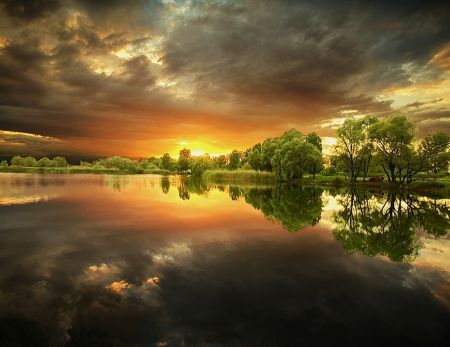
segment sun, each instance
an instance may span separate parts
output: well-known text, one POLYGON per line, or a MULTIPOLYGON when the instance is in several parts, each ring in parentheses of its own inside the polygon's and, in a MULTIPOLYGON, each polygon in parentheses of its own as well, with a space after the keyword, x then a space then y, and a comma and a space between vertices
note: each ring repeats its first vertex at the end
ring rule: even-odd
POLYGON ((191 155, 194 156, 201 156, 205 154, 205 151, 201 150, 191 150, 191 155))

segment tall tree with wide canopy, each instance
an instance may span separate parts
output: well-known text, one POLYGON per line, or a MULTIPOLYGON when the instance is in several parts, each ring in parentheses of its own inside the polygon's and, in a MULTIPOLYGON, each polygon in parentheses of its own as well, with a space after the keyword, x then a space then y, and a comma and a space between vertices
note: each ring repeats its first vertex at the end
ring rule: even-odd
POLYGON ((271 164, 277 177, 285 179, 302 178, 305 173, 312 171, 313 166, 317 167, 321 164, 322 155, 317 146, 308 142, 307 137, 294 129, 291 129, 283 134, 276 142, 276 149, 271 160, 271 164))
POLYGON ((428 134, 422 142, 421 149, 426 155, 429 159, 430 169, 434 174, 436 174, 441 171, 447 171, 449 167, 450 157, 449 146, 450 148, 450 137, 445 131, 433 132, 435 133, 428 134))
POLYGON ((189 149, 183 148, 185 149, 180 150, 177 164, 178 170, 180 173, 184 173, 189 170, 189 165, 191 158, 191 153, 190 149, 189 149))
POLYGON ((344 173, 349 179, 351 181, 356 181, 361 173, 366 174, 372 157, 372 149, 370 145, 370 140, 368 136, 368 129, 379 121, 374 116, 368 116, 358 119, 352 116, 347 118, 339 129, 337 130, 336 135, 337 143, 335 147, 335 151, 339 159, 339 163, 344 173))
POLYGON ((409 164, 408 159, 414 159, 412 152, 412 144, 416 136, 415 126, 406 116, 398 115, 394 115, 384 120, 373 124, 369 129, 369 139, 373 141, 376 148, 379 162, 390 182, 397 182, 397 180, 402 180, 402 175, 406 175, 405 166, 409 164))

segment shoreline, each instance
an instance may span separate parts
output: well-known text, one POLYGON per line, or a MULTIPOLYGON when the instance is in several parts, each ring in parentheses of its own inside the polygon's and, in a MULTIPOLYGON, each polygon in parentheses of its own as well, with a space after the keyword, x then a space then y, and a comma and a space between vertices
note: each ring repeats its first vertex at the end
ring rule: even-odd
MULTIPOLYGON (((217 176, 217 171, 199 177, 214 183, 229 184, 237 184, 242 183, 255 184, 262 183, 279 184, 281 183, 323 187, 326 188, 349 188, 393 192, 400 193, 404 192, 430 195, 440 195, 443 193, 445 197, 450 197, 450 179, 430 178, 421 178, 414 181, 408 185, 402 185, 398 183, 361 181, 353 182, 346 181, 343 176, 324 176, 313 178, 305 177, 301 179, 285 180, 279 180, 267 173, 261 176, 261 172, 246 171, 242 170, 230 171, 220 171, 220 177, 217 176)), ((163 176, 172 175, 178 175, 188 177, 194 177, 190 175, 181 175, 177 173, 158 169, 141 172, 137 172, 123 171, 115 168, 109 169, 106 168, 96 169, 77 166, 63 167, 0 167, 0 173, 43 174, 66 174, 71 175, 75 174, 112 175, 131 175, 154 174, 163 176)))

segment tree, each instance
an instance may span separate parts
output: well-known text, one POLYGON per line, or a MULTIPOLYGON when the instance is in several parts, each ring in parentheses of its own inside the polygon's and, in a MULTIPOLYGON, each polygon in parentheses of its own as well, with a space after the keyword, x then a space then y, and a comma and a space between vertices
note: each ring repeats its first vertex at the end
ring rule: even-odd
POLYGON ((26 167, 33 167, 37 166, 37 162, 35 158, 30 156, 28 156, 23 159, 23 166, 26 167))
POLYGON ((322 153, 317 151, 317 153, 311 153, 310 157, 309 158, 309 168, 308 173, 312 174, 314 179, 316 174, 324 169, 322 153))
POLYGON ((421 150, 425 153, 429 159, 430 169, 432 173, 436 174, 441 171, 447 171, 449 167, 450 158, 450 154, 448 150, 450 145, 450 137, 445 131, 433 132, 435 133, 428 134, 422 142, 421 146, 421 150))
POLYGON ((185 149, 180 150, 179 155, 177 166, 180 173, 184 173, 188 171, 189 167, 189 162, 191 159, 191 152, 189 149, 183 148, 185 149))
POLYGON ((7 160, 2 160, 0 165, 1 165, 2 168, 8 167, 8 163, 7 160))
POLYGON ((213 161, 216 167, 220 169, 225 169, 227 165, 226 162, 226 156, 224 155, 219 155, 219 156, 214 158, 213 161))
POLYGON ((317 159, 316 164, 320 157, 321 159, 321 154, 315 146, 306 142, 299 138, 297 138, 283 143, 280 149, 276 150, 272 165, 278 178, 290 179, 297 178, 302 178, 304 174, 310 170, 315 158, 317 159))
POLYGON ((193 176, 200 176, 207 170, 213 169, 214 165, 213 160, 208 156, 210 155, 201 155, 203 156, 193 157, 190 162, 190 168, 193 176))
POLYGON ((306 136, 306 142, 307 142, 313 145, 322 153, 323 148, 321 139, 314 131, 306 136))
POLYGON ((338 157, 339 165, 346 176, 352 181, 356 181, 360 174, 362 168, 364 173, 367 171, 363 168, 367 168, 370 163, 371 155, 370 147, 369 146, 368 130, 372 125, 377 123, 378 121, 374 116, 367 116, 361 119, 356 119, 353 117, 348 117, 344 122, 342 126, 337 130, 336 135, 337 143, 335 147, 335 151, 338 157))
POLYGON ((24 160, 25 159, 20 156, 14 156, 11 160, 10 164, 12 165, 10 166, 23 166, 24 160))
POLYGON ((160 161, 159 168, 166 170, 170 170, 170 171, 174 170, 174 169, 176 165, 176 161, 172 159, 169 153, 165 153, 160 159, 160 161))
POLYGON ((282 136, 271 144, 276 147, 274 154, 271 160, 271 165, 277 177, 287 179, 299 178, 303 177, 304 173, 313 172, 314 175, 318 171, 322 164, 322 155, 319 150, 320 146, 315 146, 322 141, 312 136, 309 138, 315 138, 316 145, 309 143, 304 135, 294 129, 292 129, 282 135, 282 136))
POLYGON ((231 170, 236 170, 241 160, 241 152, 240 152, 237 150, 233 150, 228 156, 228 168, 231 170))
POLYGON ((260 149, 256 148, 250 153, 247 159, 247 163, 251 166, 251 168, 257 171, 262 170, 261 152, 260 149))
POLYGON ((68 162, 67 161, 64 157, 58 156, 53 158, 53 162, 55 163, 57 167, 64 167, 68 166, 68 162))
POLYGON ((51 161, 50 159, 46 157, 43 157, 39 159, 36 164, 39 167, 44 167, 48 166, 49 162, 51 161))
POLYGON ((405 163, 401 161, 408 156, 411 158, 411 145, 415 137, 415 126, 406 116, 394 115, 383 121, 378 122, 370 126, 369 131, 369 139, 373 141, 378 154, 378 161, 386 174, 390 182, 397 182, 397 179, 401 179, 403 169, 405 163))
POLYGON ((272 172, 273 167, 272 166, 272 158, 274 157, 275 153, 279 146, 278 142, 280 138, 267 138, 263 143, 261 147, 261 170, 264 171, 272 172))

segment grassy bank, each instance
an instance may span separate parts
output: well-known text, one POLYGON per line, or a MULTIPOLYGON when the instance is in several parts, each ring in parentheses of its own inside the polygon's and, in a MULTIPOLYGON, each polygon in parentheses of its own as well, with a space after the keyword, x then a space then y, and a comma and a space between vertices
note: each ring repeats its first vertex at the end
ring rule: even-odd
POLYGON ((355 182, 349 182, 342 176, 319 176, 314 179, 306 177, 297 181, 307 185, 311 185, 327 187, 350 187, 382 191, 387 191, 400 192, 398 191, 414 192, 427 195, 438 195, 442 197, 450 197, 450 180, 448 176, 437 178, 431 175, 416 180, 407 185, 403 186, 397 183, 392 183, 384 181, 378 182, 364 181, 360 179, 355 182))
POLYGON ((0 172, 7 173, 31 173, 54 174, 113 174, 117 175, 130 174, 154 174, 165 175, 176 174, 168 170, 157 169, 147 170, 140 172, 134 172, 126 170, 122 170, 115 168, 106 168, 90 166, 78 166, 56 167, 33 167, 11 166, 6 167, 0 167, 0 172))
POLYGON ((232 182, 236 181, 247 182, 275 182, 276 178, 274 173, 257 171, 249 170, 237 170, 233 171, 225 170, 207 170, 202 176, 207 180, 216 181, 223 182, 221 181, 232 182))
MULTIPOLYGON (((406 186, 402 186, 387 182, 376 182, 364 181, 360 179, 355 182, 348 182, 344 176, 334 176, 316 175, 315 179, 307 175, 301 179, 286 181, 277 180, 274 173, 249 170, 208 170, 203 175, 203 179, 212 182, 220 184, 239 183, 249 183, 253 184, 262 183, 289 182, 304 185, 312 185, 327 188, 331 187, 340 188, 351 187, 383 191, 412 191, 427 194, 434 194, 447 197, 450 196, 450 176, 446 175, 441 177, 430 175, 423 176, 406 186)), ((28 167, 14 166, 0 167, 0 172, 9 173, 30 173, 53 174, 111 174, 115 175, 132 174, 147 174, 172 175, 177 173, 168 170, 154 169, 137 172, 125 171, 115 168, 107 168, 92 166, 74 166, 63 167, 28 167)))

